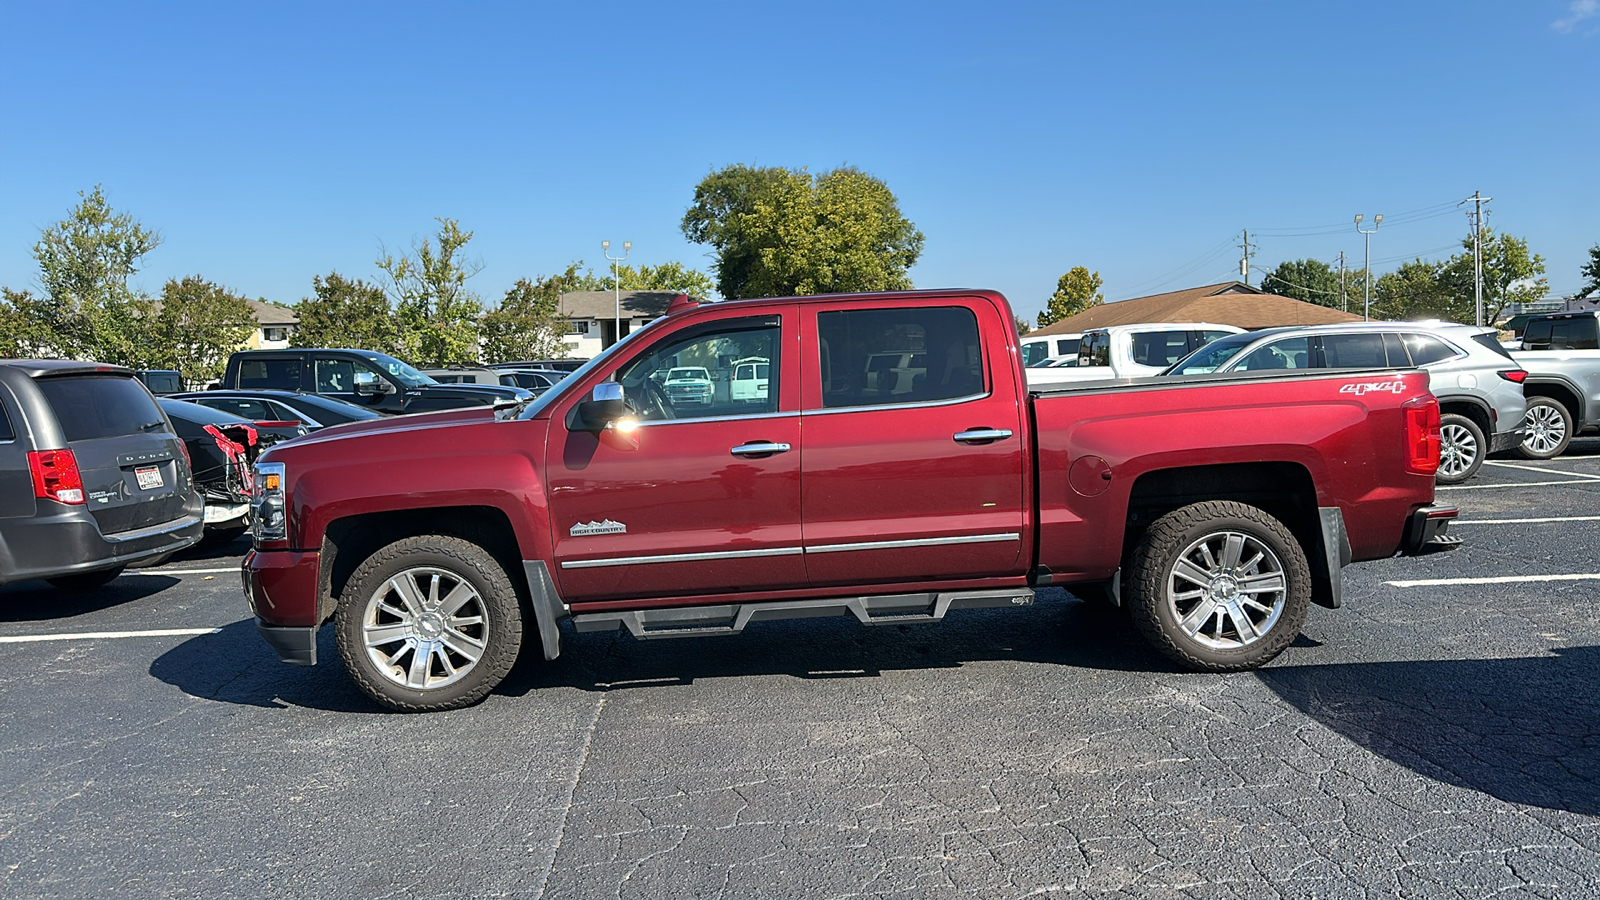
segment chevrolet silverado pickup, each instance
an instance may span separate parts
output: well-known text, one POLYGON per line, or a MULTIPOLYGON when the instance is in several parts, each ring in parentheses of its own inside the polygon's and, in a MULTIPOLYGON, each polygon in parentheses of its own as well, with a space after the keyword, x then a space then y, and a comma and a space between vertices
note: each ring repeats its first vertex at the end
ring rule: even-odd
POLYGON ((316 664, 318 630, 330 621, 344 667, 367 696, 395 710, 447 709, 478 701, 505 677, 526 643, 551 660, 571 633, 625 629, 638 639, 736 634, 765 619, 849 615, 867 625, 941 621, 955 609, 1029 607, 1047 585, 1121 606, 1156 649, 1189 668, 1222 672, 1261 666, 1295 638, 1312 603, 1338 608, 1344 564, 1452 548, 1454 509, 1433 504, 1440 438, 1439 409, 1424 372, 1405 367, 1099 382, 1029 389, 1008 303, 994 291, 927 291, 696 303, 685 297, 543 395, 519 407, 445 412, 348 425, 273 447, 257 461, 254 542, 241 574, 260 632, 286 663, 316 664), (752 357, 768 360, 767 395, 736 403, 722 391, 680 404, 659 376, 685 366, 702 366, 726 386, 725 368, 752 357), (883 353, 919 359, 896 379, 869 378, 869 360, 883 353))

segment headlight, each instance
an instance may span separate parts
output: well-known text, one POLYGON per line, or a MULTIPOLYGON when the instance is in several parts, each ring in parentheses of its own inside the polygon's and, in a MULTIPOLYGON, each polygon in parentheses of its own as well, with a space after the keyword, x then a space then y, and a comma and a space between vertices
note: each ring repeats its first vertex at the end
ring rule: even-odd
POLYGON ((257 542, 287 540, 287 518, 285 465, 281 463, 259 463, 255 466, 254 479, 254 489, 251 497, 252 533, 257 542))

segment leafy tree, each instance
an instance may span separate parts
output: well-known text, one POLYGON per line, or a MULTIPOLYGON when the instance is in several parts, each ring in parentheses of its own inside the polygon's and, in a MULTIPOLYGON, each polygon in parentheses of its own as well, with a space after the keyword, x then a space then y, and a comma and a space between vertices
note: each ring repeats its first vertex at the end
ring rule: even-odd
POLYGON ((572 263, 563 273, 534 280, 519 279, 495 309, 485 313, 480 323, 483 360, 488 363, 566 357, 566 319, 559 314, 560 294, 573 290, 580 278, 577 272, 578 263, 572 263))
MULTIPOLYGON (((714 289, 711 279, 703 273, 689 268, 678 262, 674 261, 653 266, 643 265, 638 267, 627 265, 618 266, 616 279, 622 290, 659 291, 673 291, 704 299, 712 296, 714 289)), ((573 286, 565 290, 612 290, 614 283, 609 269, 597 275, 587 269, 583 274, 574 276, 573 286)), ((573 266, 582 265, 581 260, 573 266)))
POLYGON ((413 244, 412 253, 397 257, 385 251, 376 264, 386 274, 394 303, 400 353, 408 362, 425 367, 474 362, 482 304, 465 282, 481 270, 481 264, 461 258, 461 252, 474 233, 461 230, 456 219, 438 218, 437 250, 427 238, 413 244))
POLYGON ((1451 285, 1445 276, 1446 264, 1419 259, 1403 264, 1394 272, 1379 277, 1373 287, 1372 318, 1382 320, 1414 320, 1434 318, 1465 323, 1473 322, 1474 311, 1470 291, 1465 295, 1451 285))
MULTIPOLYGON (((1313 259, 1283 261, 1261 281, 1261 289, 1265 292, 1337 309, 1341 307, 1340 274, 1325 262, 1313 259)), ((1352 281, 1347 270, 1345 282, 1346 297, 1362 297, 1362 288, 1359 282, 1352 281), (1351 285, 1356 285, 1356 289, 1351 291, 1351 285)))
POLYGON ((301 300, 294 308, 299 320, 292 337, 292 344, 297 347, 350 347, 394 354, 398 351, 396 326, 390 305, 382 289, 361 280, 351 281, 336 272, 313 278, 313 296, 301 300))
POLYGON ((159 305, 147 324, 151 347, 146 360, 151 367, 176 369, 190 382, 210 382, 221 378, 229 354, 241 347, 255 328, 254 315, 245 298, 197 276, 190 276, 180 280, 169 280, 163 290, 159 305))
MULTIPOLYGON (((1496 234, 1492 229, 1484 228, 1481 247, 1485 323, 1498 321, 1507 308, 1514 303, 1525 304, 1542 300, 1549 292, 1548 279, 1541 277, 1547 270, 1542 256, 1530 253, 1527 240, 1506 234, 1496 234)), ((1463 240, 1464 253, 1453 256, 1445 264, 1439 278, 1450 290, 1463 295, 1468 306, 1475 306, 1474 285, 1473 241, 1470 235, 1463 240)), ((1461 321, 1474 322, 1476 311, 1461 321)))
POLYGON ((1577 297, 1589 297, 1600 293, 1600 243, 1589 249, 1590 260, 1580 269, 1580 274, 1587 279, 1587 283, 1578 292, 1577 297))
POLYGON ((850 166, 815 176, 805 169, 757 168, 736 164, 714 172, 697 185, 693 202, 680 224, 689 240, 712 245, 716 253, 716 289, 723 297, 751 297, 901 289, 912 286, 907 272, 921 254, 925 236, 899 211, 898 201, 885 183, 850 166))
POLYGON ((138 270, 141 259, 160 244, 160 235, 137 222, 128 213, 115 213, 98 184, 91 194, 80 193, 81 200, 66 219, 44 228, 32 253, 39 264, 45 296, 32 309, 40 317, 37 324, 49 334, 49 349, 57 354, 117 364, 139 365, 146 351, 143 323, 151 308, 148 299, 133 292, 127 282, 138 270))
POLYGON ((1032 327, 1023 317, 1014 315, 1014 322, 1019 336, 1024 336, 1031 332, 1032 327))
POLYGON ((13 358, 30 358, 59 356, 63 354, 58 348, 59 337, 49 322, 49 316, 54 308, 49 299, 36 297, 29 291, 14 291, 8 288, 0 288, 0 357, 13 358))
POLYGON ((1046 308, 1037 316, 1038 326, 1043 327, 1085 311, 1104 302, 1104 298, 1100 290, 1103 282, 1098 272, 1091 273, 1086 267, 1078 266, 1072 268, 1058 279, 1057 289, 1047 302, 1046 308))

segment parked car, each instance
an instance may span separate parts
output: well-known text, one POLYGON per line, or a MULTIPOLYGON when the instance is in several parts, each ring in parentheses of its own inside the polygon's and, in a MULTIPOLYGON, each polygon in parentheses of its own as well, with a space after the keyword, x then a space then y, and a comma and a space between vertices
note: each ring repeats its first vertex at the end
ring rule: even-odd
POLYGON ((129 368, 58 360, 0 360, 0 584, 40 578, 64 589, 91 589, 111 581, 129 564, 152 560, 194 545, 202 536, 202 498, 194 486, 184 445, 150 393, 129 368))
POLYGON ((769 398, 770 361, 765 357, 747 357, 734 361, 730 384, 730 399, 736 403, 765 403, 769 398))
POLYGON ((1510 354, 1528 373, 1524 386, 1527 402, 1524 437, 1517 451, 1528 459, 1549 459, 1564 453, 1573 437, 1600 428, 1600 312, 1587 310, 1529 316, 1520 349, 1510 354))
POLYGON ((476 367, 458 367, 442 369, 426 369, 421 371, 441 384, 474 384, 501 385, 526 389, 536 396, 564 378, 568 373, 555 370, 539 369, 519 369, 476 367))
POLYGON ((180 373, 175 370, 138 369, 134 370, 137 378, 144 383, 153 395, 160 396, 168 395, 184 391, 184 384, 180 373))
POLYGON ((524 388, 537 395, 561 382, 571 372, 548 369, 499 369, 502 384, 513 385, 524 388))
POLYGON ((1033 366, 1045 359, 1053 357, 1076 356, 1080 345, 1081 333, 1075 333, 1049 335, 1023 335, 1019 342, 1024 366, 1033 366))
POLYGON ((1068 367, 1075 367, 1078 362, 1078 356, 1074 353, 1066 356, 1061 356, 1047 357, 1029 365, 1030 368, 1045 368, 1068 367))
POLYGON ((288 439, 308 434, 322 426, 276 398, 242 395, 235 392, 212 392, 194 392, 170 395, 164 399, 180 400, 230 414, 248 421, 263 435, 269 435, 276 439, 288 439))
POLYGON ((257 390, 215 390, 172 395, 172 399, 184 400, 254 420, 253 413, 263 408, 270 414, 263 419, 287 422, 297 421, 313 432, 329 426, 380 419, 384 416, 370 408, 327 397, 299 392, 261 389, 257 390), (254 403, 260 403, 261 407, 246 404, 254 403))
POLYGON ((559 371, 570 374, 591 360, 587 358, 572 358, 513 361, 489 364, 488 368, 529 369, 542 369, 559 371))
POLYGON ((994 291, 926 291, 696 303, 684 300, 515 416, 460 410, 422 426, 398 420, 350 426, 275 447, 260 460, 259 526, 244 568, 257 629, 287 663, 316 664, 320 626, 333 621, 338 652, 354 682, 373 700, 399 710, 450 709, 482 699, 524 653, 557 659, 564 634, 624 629, 644 639, 733 633, 770 619, 851 616, 866 624, 938 623, 955 609, 1029 609, 1039 587, 1097 588, 1122 605, 1150 644, 1187 668, 1229 672, 1264 665, 1293 643, 1313 603, 1339 608, 1344 564, 1452 549, 1454 508, 1434 504, 1439 416, 1424 373, 1410 369, 1032 388, 1025 383, 1010 306, 994 291), (649 376, 674 360, 714 357, 734 349, 735 358, 766 357, 775 372, 773 408, 666 408, 649 376), (903 395, 868 393, 859 378, 868 357, 914 340, 932 357, 919 389, 903 395))
POLYGON ((404 362, 386 354, 362 350, 338 349, 294 349, 265 351, 242 351, 231 354, 220 388, 237 390, 265 388, 313 393, 367 407, 384 414, 401 414, 516 403, 533 399, 525 389, 496 385, 463 384, 443 385, 404 362))
POLYGON ((689 366, 687 367, 674 367, 668 371, 663 386, 668 400, 674 407, 683 406, 710 406, 714 399, 714 386, 708 371, 705 367, 689 366))
POLYGON ((1475 475, 1488 453, 1511 449, 1521 444, 1525 409, 1523 382, 1528 373, 1498 342, 1496 329, 1446 323, 1367 322, 1269 329, 1222 338, 1173 365, 1163 374, 1180 376, 1206 373, 1337 368, 1388 368, 1417 366, 1430 374, 1430 388, 1441 403, 1443 447, 1438 479, 1441 484, 1457 484, 1475 475))
POLYGON ((1030 385, 1041 386, 1067 382, 1136 377, 1154 377, 1176 361, 1216 339, 1244 331, 1234 326, 1210 323, 1144 323, 1093 329, 1083 331, 1078 348, 1077 365, 1027 369, 1026 374, 1030 385))
POLYGON ((249 526, 250 498, 253 485, 252 465, 264 447, 260 429, 244 418, 187 401, 163 398, 158 401, 178 436, 183 439, 192 462, 194 483, 204 498, 205 539, 223 544, 242 536, 249 526))

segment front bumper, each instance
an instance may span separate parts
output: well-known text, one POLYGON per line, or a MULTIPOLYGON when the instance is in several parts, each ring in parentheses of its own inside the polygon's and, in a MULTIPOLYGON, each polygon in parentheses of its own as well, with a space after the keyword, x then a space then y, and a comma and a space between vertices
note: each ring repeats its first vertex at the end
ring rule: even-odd
POLYGON ((1439 506, 1430 504, 1414 510, 1408 519, 1399 555, 1417 556, 1453 550, 1462 545, 1462 539, 1448 534, 1448 524, 1458 516, 1458 511, 1455 507, 1439 506))
POLYGON ((316 634, 323 620, 319 610, 319 553, 313 552, 251 550, 240 564, 243 591, 257 620, 257 626, 264 639, 277 651, 282 662, 311 666, 316 663, 316 634))

